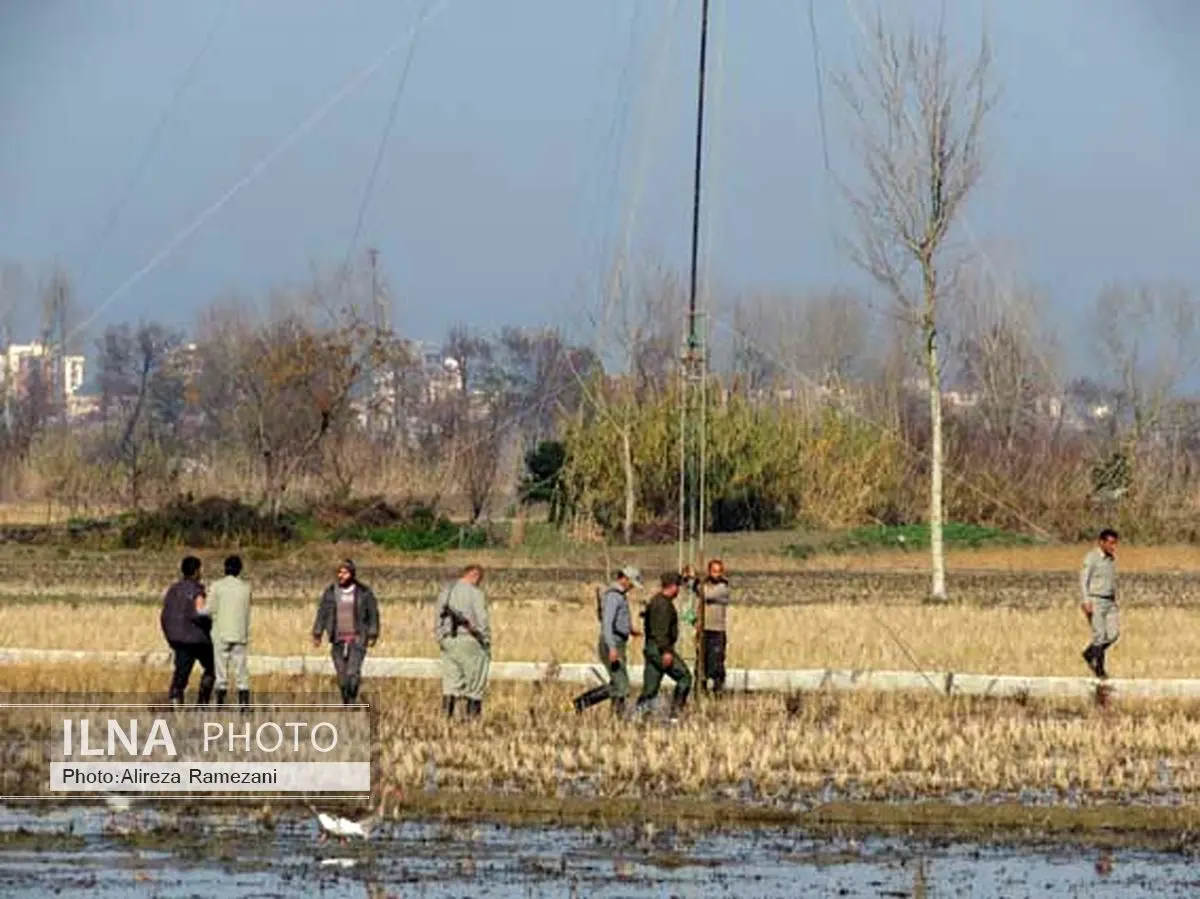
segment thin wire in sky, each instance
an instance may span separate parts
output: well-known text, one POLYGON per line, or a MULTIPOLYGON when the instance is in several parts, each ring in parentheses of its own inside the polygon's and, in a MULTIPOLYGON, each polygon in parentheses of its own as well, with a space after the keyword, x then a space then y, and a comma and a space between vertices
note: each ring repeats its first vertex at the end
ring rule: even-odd
POLYGON ((385 127, 377 147, 375 157, 358 207, 355 224, 345 257, 344 270, 348 271, 352 257, 360 237, 365 218, 393 129, 401 99, 404 93, 420 36, 421 29, 427 19, 434 4, 434 0, 426 0, 411 35, 408 50, 389 107, 385 127))
POLYGON ((77 287, 82 287, 106 242, 113 232, 125 207, 131 198, 162 137, 174 115, 182 97, 211 46, 231 1, 223 0, 200 46, 185 68, 171 98, 150 134, 124 188, 112 208, 80 271, 77 287))
MULTIPOLYGON (((297 142, 316 127, 336 107, 382 67, 416 32, 416 26, 405 36, 391 45, 372 62, 355 73, 315 109, 299 126, 289 133, 223 194, 194 217, 190 223, 178 232, 154 255, 107 296, 68 336, 68 340, 89 326, 109 307, 128 292, 156 268, 244 189, 256 180, 297 142)), ((426 21, 445 8, 449 0, 444 0, 426 17, 426 21)))

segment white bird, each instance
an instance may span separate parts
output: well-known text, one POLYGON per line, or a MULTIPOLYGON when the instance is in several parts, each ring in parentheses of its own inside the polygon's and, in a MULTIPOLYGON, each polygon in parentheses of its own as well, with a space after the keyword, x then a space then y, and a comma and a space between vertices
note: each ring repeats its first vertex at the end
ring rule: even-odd
POLYGON ((365 818, 360 821, 356 821, 318 811, 309 803, 308 809, 316 816, 321 832, 319 839, 323 844, 330 836, 335 836, 344 844, 348 838, 369 839, 372 826, 383 816, 387 796, 394 793, 399 799, 403 796, 399 790, 391 790, 380 797, 379 805, 365 818))

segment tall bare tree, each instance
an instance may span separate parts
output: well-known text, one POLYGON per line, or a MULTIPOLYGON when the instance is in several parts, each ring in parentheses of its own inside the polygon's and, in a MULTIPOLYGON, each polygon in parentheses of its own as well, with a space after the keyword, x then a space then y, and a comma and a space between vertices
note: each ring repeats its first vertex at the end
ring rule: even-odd
POLYGON ((983 171, 983 125, 994 100, 990 75, 991 52, 985 35, 971 61, 961 67, 952 62, 943 24, 928 34, 915 25, 902 35, 891 32, 879 15, 870 38, 868 52, 854 69, 838 82, 853 120, 853 136, 863 175, 845 190, 856 221, 857 238, 852 245, 852 259, 891 294, 897 313, 921 334, 931 422, 930 518, 932 569, 931 597, 946 598, 943 517, 942 363, 939 345, 940 304, 945 291, 947 238, 983 171))

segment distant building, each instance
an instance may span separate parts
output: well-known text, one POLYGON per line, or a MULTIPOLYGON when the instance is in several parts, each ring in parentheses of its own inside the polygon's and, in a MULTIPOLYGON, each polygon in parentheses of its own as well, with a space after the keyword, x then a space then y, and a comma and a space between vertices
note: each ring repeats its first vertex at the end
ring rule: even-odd
POLYGON ((61 375, 57 378, 54 369, 57 358, 52 348, 38 340, 28 344, 11 344, 0 358, 0 395, 7 398, 24 399, 36 383, 48 385, 52 390, 61 383, 61 395, 51 398, 63 405, 69 415, 74 415, 79 404, 79 394, 85 379, 85 357, 81 355, 66 355, 61 357, 61 375))

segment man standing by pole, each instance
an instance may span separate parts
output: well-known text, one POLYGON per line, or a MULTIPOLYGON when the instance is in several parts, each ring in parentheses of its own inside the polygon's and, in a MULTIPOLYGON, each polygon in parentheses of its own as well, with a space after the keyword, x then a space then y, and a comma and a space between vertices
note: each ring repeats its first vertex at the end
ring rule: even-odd
POLYGON ((380 622, 377 600, 370 588, 358 581, 354 562, 348 558, 339 565, 336 574, 336 582, 325 590, 319 603, 312 634, 314 648, 319 647, 323 634, 328 634, 331 645, 331 653, 344 704, 351 704, 356 701, 361 679, 361 670, 368 649, 374 646, 379 636, 380 622))
POLYGON ((702 596, 704 611, 702 638, 703 669, 700 684, 702 690, 708 691, 708 682, 712 680, 712 690, 715 695, 723 692, 726 678, 725 662, 727 645, 728 610, 731 594, 723 563, 720 559, 714 558, 708 564, 707 577, 699 586, 702 596))
POLYGON ((600 620, 600 632, 597 654, 609 673, 609 682, 592 689, 576 697, 573 702, 574 709, 580 713, 593 705, 612 699, 614 715, 623 716, 630 687, 627 660, 627 645, 630 637, 639 635, 639 631, 633 627, 628 595, 634 588, 642 589, 641 575, 638 567, 626 566, 619 570, 615 582, 599 595, 597 613, 600 620))
POLYGON ((227 557, 224 563, 225 576, 214 583, 209 590, 208 610, 213 622, 212 634, 216 673, 216 705, 225 705, 231 668, 236 685, 239 705, 244 709, 250 704, 250 691, 247 652, 250 618, 251 587, 241 578, 242 561, 238 555, 227 557))
POLYGON ((482 567, 474 564, 466 567, 458 580, 444 588, 438 596, 435 635, 441 650, 441 663, 443 678, 443 709, 447 718, 453 718, 458 698, 465 700, 467 718, 480 717, 490 666, 490 619, 486 596, 481 587, 484 575, 482 567))
POLYGON ((1106 528, 1100 532, 1097 546, 1085 556, 1081 573, 1082 609, 1091 626, 1093 639, 1083 653, 1083 658, 1097 677, 1106 678, 1105 653, 1119 638, 1118 608, 1116 599, 1115 558, 1119 537, 1116 531, 1106 528))
POLYGON ((692 677, 686 665, 676 654, 679 631, 679 618, 674 602, 682 583, 682 575, 672 572, 662 575, 660 591, 649 601, 646 610, 646 633, 644 649, 645 660, 642 691, 637 704, 637 712, 641 714, 647 711, 657 697, 663 675, 670 677, 675 683, 670 720, 676 720, 685 703, 692 684, 692 677))
POLYGON ((181 568, 182 579, 173 584, 165 593, 160 619, 162 631, 174 654, 174 669, 169 690, 169 700, 173 706, 182 704, 191 672, 196 662, 200 663, 202 672, 197 699, 198 705, 206 705, 210 701, 215 681, 213 649, 210 635, 211 621, 205 606, 205 590, 200 581, 201 560, 191 555, 182 559, 181 568))

